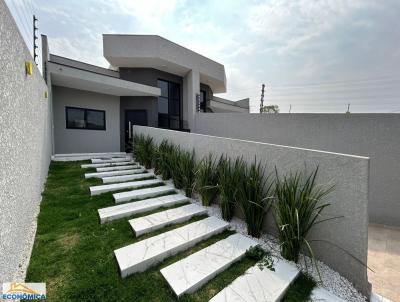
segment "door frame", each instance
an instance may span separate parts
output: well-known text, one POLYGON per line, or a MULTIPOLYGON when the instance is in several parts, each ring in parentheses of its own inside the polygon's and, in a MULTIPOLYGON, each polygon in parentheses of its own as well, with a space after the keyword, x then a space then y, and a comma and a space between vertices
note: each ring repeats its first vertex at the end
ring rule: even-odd
MULTIPOLYGON (((127 143, 126 138, 127 137, 126 133, 127 130, 130 131, 127 128, 128 122, 128 117, 127 119, 128 113, 129 112, 143 112, 145 113, 145 117, 146 125, 148 125, 148 117, 147 110, 145 109, 125 109, 124 120, 124 135, 125 133, 124 140, 125 144, 127 143)), ((132 125, 133 127, 133 124, 132 125)))

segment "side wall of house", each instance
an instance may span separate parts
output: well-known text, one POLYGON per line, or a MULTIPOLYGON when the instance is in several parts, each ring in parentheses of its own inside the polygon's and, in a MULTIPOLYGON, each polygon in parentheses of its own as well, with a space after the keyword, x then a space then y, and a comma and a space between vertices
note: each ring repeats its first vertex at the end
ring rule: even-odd
MULTIPOLYGON (((284 146, 190 133, 138 126, 134 126, 134 132, 152 136, 155 143, 159 144, 164 138, 186 150, 195 150, 197 161, 211 153, 217 158, 223 154, 231 158, 242 157, 249 164, 253 162, 255 157, 266 167, 267 173, 274 171, 275 166, 281 175, 294 171, 312 170, 319 165, 319 173, 317 182, 321 184, 335 184, 335 189, 325 200, 331 204, 324 212, 321 218, 338 217, 342 218, 328 221, 315 227, 308 238, 321 240, 325 242, 311 242, 317 257, 353 282, 357 288, 367 295, 369 288, 367 276, 367 268, 341 249, 335 246, 339 246, 364 263, 367 263, 368 237, 367 231, 368 223, 367 211, 368 201, 369 158, 284 146)), ((273 217, 270 213, 266 218, 265 230, 270 233, 276 233, 273 217)))
POLYGON ((241 139, 306 148, 366 156, 371 159, 370 168, 370 187, 369 214, 370 222, 400 226, 400 114, 265 114, 212 114, 200 113, 195 116, 196 124, 193 132, 211 135, 241 139))
POLYGON ((56 154, 71 153, 111 152, 116 152, 120 151, 120 98, 116 96, 102 94, 57 86, 52 86, 53 107, 54 121, 54 140, 56 154), (106 117, 106 130, 66 129, 66 106, 84 108, 89 109, 104 110, 106 117))
POLYGON ((4 1, 0 0, 0 128, 0 251, 0 282, 22 281, 24 277, 24 272, 29 258, 36 229, 36 219, 39 209, 43 187, 46 180, 51 154, 51 140, 50 103, 49 99, 45 98, 46 84, 35 64, 33 64, 33 75, 26 75, 24 61, 34 61, 4 1))

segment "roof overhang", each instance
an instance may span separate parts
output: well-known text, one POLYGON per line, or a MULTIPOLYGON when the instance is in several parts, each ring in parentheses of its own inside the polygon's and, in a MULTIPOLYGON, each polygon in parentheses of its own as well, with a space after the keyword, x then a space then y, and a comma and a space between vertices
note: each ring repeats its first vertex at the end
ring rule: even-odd
POLYGON ((60 86, 82 90, 117 96, 158 96, 162 93, 159 88, 155 87, 132 82, 109 76, 89 71, 52 62, 48 62, 47 67, 51 75, 51 81, 52 85, 60 86))
POLYGON ((221 93, 226 92, 226 79, 225 70, 223 65, 181 46, 159 36, 153 35, 125 35, 103 34, 103 52, 104 56, 112 66, 117 67, 148 68, 153 68, 184 77, 191 69, 199 72, 201 82, 210 86, 214 93, 221 93))

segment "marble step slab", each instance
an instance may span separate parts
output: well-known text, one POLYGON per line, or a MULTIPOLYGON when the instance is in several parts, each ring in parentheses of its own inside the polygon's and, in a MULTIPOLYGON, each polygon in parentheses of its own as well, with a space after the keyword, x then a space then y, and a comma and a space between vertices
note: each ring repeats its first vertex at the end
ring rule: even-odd
POLYGON ((131 157, 127 156, 126 157, 122 157, 104 158, 95 158, 90 161, 93 163, 113 163, 118 162, 131 161, 132 159, 131 157))
POLYGON ((118 166, 122 166, 127 165, 134 164, 137 162, 131 161, 118 162, 114 163, 107 163, 87 164, 83 164, 82 163, 81 168, 98 168, 107 167, 118 166))
POLYGON ((129 201, 133 200, 149 198, 172 192, 176 192, 175 188, 173 186, 169 185, 163 185, 165 186, 161 186, 155 187, 142 189, 124 192, 116 193, 113 194, 114 199, 116 203, 126 202, 129 201))
POLYGON ((109 192, 117 191, 127 189, 133 189, 160 184, 163 184, 163 181, 159 179, 152 179, 148 180, 144 180, 136 181, 121 183, 103 185, 93 186, 89 187, 91 196, 93 196, 109 192))
POLYGON ((228 228, 229 224, 222 220, 214 217, 207 218, 149 238, 127 246, 114 251, 120 270, 122 278, 137 272, 141 272, 171 256, 190 248, 199 242, 223 231, 228 228))
POLYGON ((96 169, 97 172, 105 172, 112 171, 127 170, 134 169, 145 168, 141 166, 137 163, 135 163, 130 165, 117 166, 105 167, 101 167, 96 169))
POLYGON ((311 301, 326 302, 344 302, 346 301, 342 299, 331 293, 327 290, 321 287, 317 287, 315 288, 314 288, 311 294, 311 301))
POLYGON ((117 176, 103 177, 102 180, 104 184, 123 182, 137 180, 147 178, 155 178, 155 177, 154 173, 137 173, 139 174, 134 174, 117 176))
POLYGON ((172 194, 174 195, 169 195, 152 198, 139 201, 122 204, 101 209, 98 210, 100 220, 100 224, 136 214, 147 212, 160 208, 164 207, 168 207, 188 202, 189 200, 187 197, 181 194, 172 194))
POLYGON ((160 271, 163 276, 171 287, 175 294, 179 297, 186 293, 192 293, 205 284, 217 275, 222 272, 235 262, 244 257, 247 250, 251 247, 257 245, 257 242, 241 234, 234 234, 222 240, 164 268, 160 271))
POLYGON ((168 225, 176 224, 184 222, 190 220, 192 217, 207 214, 207 209, 201 206, 193 204, 189 204, 184 206, 156 213, 150 215, 129 220, 129 222, 136 236, 139 236, 162 228, 168 225))
POLYGON ((135 169, 116 171, 101 172, 85 173, 85 178, 99 178, 115 176, 121 175, 136 174, 142 173, 146 171, 144 168, 139 168, 141 169, 135 169))
POLYGON ((257 264, 249 269, 241 276, 236 279, 229 285, 210 300, 210 302, 241 302, 245 301, 262 302, 268 301, 271 302, 280 301, 293 281, 296 279, 300 272, 296 266, 284 260, 275 258, 274 265, 275 271, 272 271, 267 268, 260 269, 257 264))

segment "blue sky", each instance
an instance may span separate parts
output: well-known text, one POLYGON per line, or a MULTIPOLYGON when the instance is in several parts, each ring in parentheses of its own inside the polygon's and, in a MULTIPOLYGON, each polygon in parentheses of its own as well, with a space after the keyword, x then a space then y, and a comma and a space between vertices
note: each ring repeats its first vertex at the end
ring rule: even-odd
POLYGON ((351 112, 400 112, 400 0, 278 0, 260 1, 222 0, 204 1, 166 0, 162 1, 148 0, 63 0, 6 0, 21 27, 24 12, 29 15, 33 10, 39 19, 39 33, 48 35, 51 52, 97 65, 109 67, 102 55, 102 33, 157 34, 200 53, 225 65, 228 83, 228 93, 221 96, 234 100, 251 97, 251 111, 258 111, 261 83, 267 84, 265 104, 278 104, 282 112, 288 112, 290 104, 293 112, 344 112, 349 102, 351 112))

